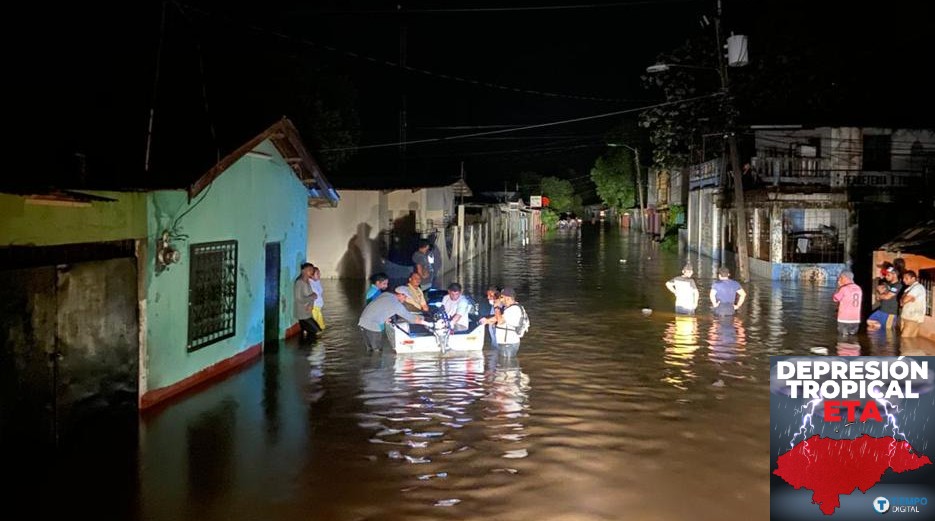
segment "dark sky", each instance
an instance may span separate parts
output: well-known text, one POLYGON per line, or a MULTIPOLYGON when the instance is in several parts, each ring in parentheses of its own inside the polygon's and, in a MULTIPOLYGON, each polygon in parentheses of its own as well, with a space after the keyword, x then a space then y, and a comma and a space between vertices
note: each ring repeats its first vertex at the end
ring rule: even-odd
MULTIPOLYGON (((398 111, 405 92, 409 140, 420 140, 563 120, 644 106, 658 101, 661 94, 643 89, 639 78, 658 55, 707 30, 698 23, 702 15, 713 16, 714 2, 656 0, 589 4, 581 9, 550 1, 404 3, 401 14, 395 2, 305 2, 277 0, 238 6, 222 1, 167 2, 165 31, 160 33, 160 1, 26 7, 16 18, 37 43, 12 52, 13 70, 19 71, 13 112, 23 115, 28 159, 43 158, 42 173, 15 173, 7 182, 73 185, 74 153, 83 153, 89 185, 183 186, 208 169, 215 161, 285 114, 291 117, 314 147, 313 122, 302 107, 315 97, 312 91, 342 78, 336 99, 352 102, 359 117, 361 145, 392 143, 399 139, 398 111), (149 107, 155 107, 150 172, 144 172, 149 107), (405 72, 385 62, 400 62, 400 29, 405 26, 406 64, 420 70, 405 72), (155 73, 161 33, 163 40, 158 80, 155 73)), ((724 30, 750 35, 750 57, 787 65, 790 70, 773 70, 786 79, 802 102, 762 103, 741 113, 747 123, 793 122, 935 126, 931 69, 935 28, 932 9, 924 2, 885 2, 866 10, 852 2, 752 1, 724 3, 724 30), (814 88, 824 92, 819 109, 807 101, 814 88)), ((603 136, 611 127, 637 119, 632 115, 478 138, 408 146, 404 168, 397 147, 360 150, 350 162, 328 173, 333 180, 388 177, 455 177, 463 160, 470 184, 478 188, 496 187, 523 171, 565 175, 569 168, 585 174, 602 148, 603 136)))

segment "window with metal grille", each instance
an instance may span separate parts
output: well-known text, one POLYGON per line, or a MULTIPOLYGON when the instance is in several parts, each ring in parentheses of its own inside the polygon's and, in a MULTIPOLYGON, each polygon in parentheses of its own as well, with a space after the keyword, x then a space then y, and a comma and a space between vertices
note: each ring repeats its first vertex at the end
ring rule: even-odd
POLYGON ((926 316, 933 316, 933 288, 935 288, 935 268, 931 269, 924 269, 919 271, 919 282, 926 290, 926 316))
POLYGON ((209 243, 191 244, 190 251, 189 311, 188 330, 188 351, 193 351, 235 335, 237 282, 237 241, 222 241, 209 243))

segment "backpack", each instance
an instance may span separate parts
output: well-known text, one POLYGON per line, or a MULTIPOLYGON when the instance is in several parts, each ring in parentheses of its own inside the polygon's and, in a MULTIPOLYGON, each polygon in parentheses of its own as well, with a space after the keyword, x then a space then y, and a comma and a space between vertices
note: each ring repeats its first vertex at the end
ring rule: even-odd
POLYGON ((530 325, 530 321, 528 316, 523 306, 519 304, 513 304, 508 307, 518 306, 521 312, 521 319, 519 324, 514 331, 518 337, 522 338, 526 332, 528 332, 530 325))

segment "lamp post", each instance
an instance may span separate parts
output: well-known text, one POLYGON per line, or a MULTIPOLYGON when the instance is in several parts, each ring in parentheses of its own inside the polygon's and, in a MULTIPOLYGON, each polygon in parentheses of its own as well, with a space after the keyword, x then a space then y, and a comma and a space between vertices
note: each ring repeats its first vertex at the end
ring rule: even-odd
POLYGON ((607 146, 614 147, 623 147, 633 151, 637 172, 637 182, 640 210, 640 222, 641 232, 645 234, 646 233, 645 210, 643 194, 642 179, 638 148, 620 143, 607 143, 607 146))
MULTIPOLYGON (((747 232, 744 196, 736 137, 733 128, 733 112, 732 107, 728 105, 727 135, 734 188, 734 200, 736 231, 735 243, 737 252, 738 278, 743 282, 747 282, 749 278, 747 232)), ((729 85, 726 65, 720 43, 721 39, 720 32, 721 2, 717 2, 717 15, 714 20, 717 47, 718 67, 716 68, 689 65, 658 63, 647 67, 646 72, 651 73, 665 72, 672 68, 701 69, 717 71, 720 79, 721 89, 725 97, 725 103, 730 104, 729 85)), ((731 65, 742 66, 746 64, 746 52, 744 48, 741 60, 731 63, 731 65)))

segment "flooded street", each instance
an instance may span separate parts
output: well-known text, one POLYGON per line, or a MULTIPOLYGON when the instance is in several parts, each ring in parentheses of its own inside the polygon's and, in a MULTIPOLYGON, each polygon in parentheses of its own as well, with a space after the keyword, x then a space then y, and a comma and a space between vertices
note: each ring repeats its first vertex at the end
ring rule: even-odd
POLYGON ((360 282, 325 281, 327 330, 313 347, 287 341, 235 375, 146 414, 139 423, 139 447, 124 475, 109 475, 118 486, 99 496, 109 510, 146 520, 357 519, 526 519, 573 520, 767 519, 769 491, 769 354, 809 354, 811 347, 847 350, 861 347, 836 344, 831 288, 759 280, 747 285, 748 300, 737 319, 715 320, 707 312, 707 296, 716 268, 709 259, 693 257, 705 312, 695 317, 676 317, 664 282, 678 273, 685 259, 616 229, 585 226, 581 231, 561 231, 543 241, 506 247, 500 254, 472 262, 461 277, 467 291, 478 296, 488 284, 513 284, 533 323, 515 361, 498 360, 495 352, 448 357, 365 353, 355 328, 364 288, 360 282), (648 318, 640 312, 645 306, 655 311, 648 318))

